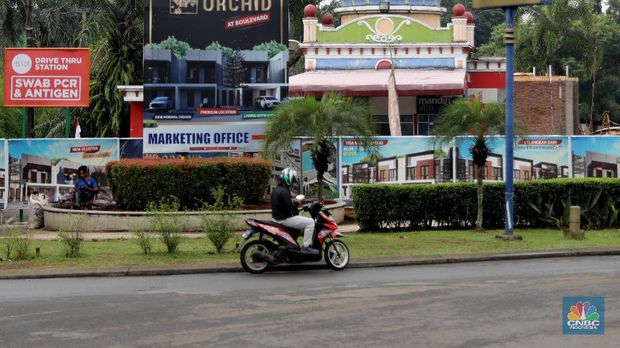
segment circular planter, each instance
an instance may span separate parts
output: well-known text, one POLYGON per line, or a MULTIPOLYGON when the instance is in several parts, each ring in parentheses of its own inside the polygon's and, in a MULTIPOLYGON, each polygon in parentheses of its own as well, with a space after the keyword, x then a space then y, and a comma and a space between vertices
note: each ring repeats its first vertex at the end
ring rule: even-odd
MULTIPOLYGON (((61 230, 70 231, 79 227, 80 232, 125 232, 141 228, 148 229, 151 224, 152 212, 129 212, 85 210, 81 211, 55 208, 50 206, 43 206, 45 230, 57 231, 61 230)), ((249 218, 264 220, 271 220, 271 210, 248 210, 243 211, 197 212, 178 212, 172 214, 180 216, 187 232, 201 231, 202 215, 218 215, 227 214, 233 218, 235 230, 242 230, 246 228, 245 220, 249 218)), ((346 202, 338 202, 326 207, 331 213, 337 223, 343 223, 345 215, 346 202)))

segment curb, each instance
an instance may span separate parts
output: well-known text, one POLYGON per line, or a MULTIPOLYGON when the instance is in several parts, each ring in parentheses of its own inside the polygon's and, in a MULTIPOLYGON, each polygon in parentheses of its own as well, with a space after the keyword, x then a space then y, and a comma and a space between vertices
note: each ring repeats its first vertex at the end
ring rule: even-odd
MULTIPOLYGON (((433 256, 408 259, 399 259, 353 262, 347 267, 356 269, 394 267, 441 264, 500 261, 520 260, 550 258, 609 256, 620 256, 620 249, 590 250, 575 250, 548 252, 534 252, 499 254, 445 257, 441 256, 433 256)), ((244 272, 242 267, 234 265, 224 265, 220 266, 172 268, 157 268, 147 269, 130 267, 126 269, 54 272, 26 273, 20 273, 4 275, 0 274, 0 280, 41 279, 67 278, 108 277, 168 276, 179 275, 230 273, 237 273, 244 272)), ((313 264, 291 265, 279 266, 271 268, 270 272, 279 272, 297 270, 313 270, 328 269, 328 266, 322 263, 311 263, 313 264)))

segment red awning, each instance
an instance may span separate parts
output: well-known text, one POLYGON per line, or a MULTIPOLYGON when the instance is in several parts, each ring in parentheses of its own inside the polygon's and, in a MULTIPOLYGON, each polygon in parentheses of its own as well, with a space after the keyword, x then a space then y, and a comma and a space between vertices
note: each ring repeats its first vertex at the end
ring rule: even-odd
MULTIPOLYGON (((295 95, 321 95, 326 92, 335 92, 355 96, 388 96, 388 81, 391 70, 318 70, 295 75, 290 77, 290 94, 295 95)), ((452 70, 429 70, 407 69, 396 69, 395 72, 397 89, 399 96, 460 95, 464 95, 466 85, 465 80, 466 74, 464 69, 452 70)))

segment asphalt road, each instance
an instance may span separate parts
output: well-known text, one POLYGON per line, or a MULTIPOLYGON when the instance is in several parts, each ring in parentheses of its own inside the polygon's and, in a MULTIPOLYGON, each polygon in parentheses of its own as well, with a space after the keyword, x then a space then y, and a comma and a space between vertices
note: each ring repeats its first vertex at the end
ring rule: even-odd
POLYGON ((620 347, 620 257, 598 257, 435 265, 392 268, 354 269, 337 272, 325 270, 262 274, 258 276, 242 273, 161 277, 74 279, 0 281, 0 347, 333 347, 620 347), (562 336, 562 296, 605 296, 605 336, 562 336))

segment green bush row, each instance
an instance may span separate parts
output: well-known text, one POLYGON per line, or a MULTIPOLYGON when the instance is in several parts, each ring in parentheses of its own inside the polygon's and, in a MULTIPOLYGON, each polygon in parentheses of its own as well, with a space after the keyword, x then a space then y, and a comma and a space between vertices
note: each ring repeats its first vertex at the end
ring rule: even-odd
MULTIPOLYGON (((470 228, 475 226, 477 208, 476 187, 474 183, 447 183, 448 184, 392 185, 362 185, 353 187, 353 204, 355 208, 357 221, 364 230, 371 230, 449 228, 470 228)), ((618 212, 620 208, 620 179, 557 179, 553 180, 521 182, 515 183, 515 227, 562 227, 568 224, 568 206, 579 205, 582 209, 582 225, 587 228, 619 227, 618 212)), ((504 224, 504 195, 505 187, 503 183, 484 184, 484 228, 501 228, 504 224)))
POLYGON ((214 202, 213 189, 222 188, 226 197, 240 197, 247 204, 253 204, 261 201, 268 189, 271 172, 271 165, 266 161, 248 158, 222 159, 197 159, 165 161, 144 159, 134 160, 125 160, 109 163, 107 168, 110 179, 110 188, 119 207, 123 209, 134 210, 145 210, 149 204, 159 202, 166 197, 176 197, 179 201, 181 209, 197 209, 214 202))

